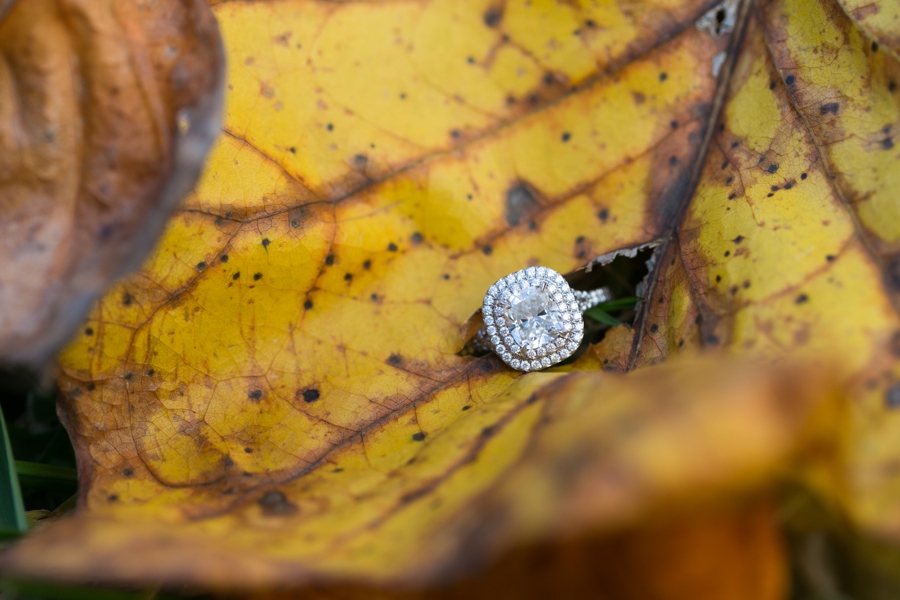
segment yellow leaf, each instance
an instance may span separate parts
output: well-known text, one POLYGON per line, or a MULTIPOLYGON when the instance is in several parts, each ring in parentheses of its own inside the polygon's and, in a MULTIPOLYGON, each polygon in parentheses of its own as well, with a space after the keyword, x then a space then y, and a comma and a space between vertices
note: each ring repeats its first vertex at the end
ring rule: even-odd
MULTIPOLYGON (((226 589, 351 582, 375 586, 439 581, 521 544, 549 543, 580 535, 607 545, 623 527, 636 547, 630 569, 643 572, 656 523, 667 532, 715 530, 714 505, 763 536, 743 555, 729 533, 713 542, 684 543, 684 559, 720 546, 723 567, 697 578, 711 583, 705 598, 783 598, 785 565, 776 532, 756 526, 775 512, 765 499, 784 478, 802 481, 874 533, 898 535, 896 456, 900 323, 896 285, 900 235, 892 132, 898 125, 897 60, 875 49, 833 0, 709 3, 659 0, 637 10, 625 3, 592 8, 547 2, 332 3, 301 1, 215 3, 230 63, 226 124, 197 189, 172 220, 153 257, 100 301, 88 322, 94 335, 76 338, 62 357, 64 412, 80 456, 80 514, 22 542, 2 557, 7 574, 124 583, 162 582, 226 589), (492 356, 461 356, 484 292, 494 280, 530 264, 572 272, 599 255, 649 244, 656 248, 633 329, 617 327, 570 365, 522 375, 492 356), (747 573, 735 568, 758 549, 760 558, 747 573), (762 580, 759 589, 721 583, 727 581, 762 580)), ((644 598, 678 577, 656 569, 645 579, 644 598)))

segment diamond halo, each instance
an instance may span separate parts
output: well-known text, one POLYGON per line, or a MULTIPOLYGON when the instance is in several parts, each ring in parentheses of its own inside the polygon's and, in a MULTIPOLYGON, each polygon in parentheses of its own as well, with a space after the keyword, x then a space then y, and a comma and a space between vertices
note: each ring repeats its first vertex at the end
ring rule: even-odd
POLYGON ((507 364, 517 370, 530 371, 547 368, 570 357, 581 343, 583 335, 583 318, 573 291, 560 273, 545 267, 529 267, 506 276, 493 284, 485 295, 482 311, 488 334, 487 338, 493 350, 507 364))

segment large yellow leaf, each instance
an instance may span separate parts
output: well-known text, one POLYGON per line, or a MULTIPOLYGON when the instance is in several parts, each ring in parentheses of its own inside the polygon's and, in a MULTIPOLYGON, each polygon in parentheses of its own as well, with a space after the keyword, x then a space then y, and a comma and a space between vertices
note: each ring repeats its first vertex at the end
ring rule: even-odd
MULTIPOLYGON (((707 506, 750 496, 751 514, 773 519, 768 490, 785 476, 801 479, 874 533, 898 536, 896 456, 900 322, 895 285, 900 227, 892 185, 898 172, 891 133, 898 125, 897 60, 873 46, 833 0, 795 0, 766 3, 655 2, 644 7, 538 2, 409 1, 388 3, 230 2, 215 5, 230 61, 226 127, 196 192, 175 216, 151 261, 97 304, 89 328, 62 356, 64 412, 77 447, 82 481, 79 512, 3 554, 4 571, 26 576, 229 588, 350 581, 377 584, 433 581, 481 563, 512 545, 586 532, 602 537, 628 526, 636 565, 646 565, 646 519, 685 520, 705 532, 707 506), (658 247, 634 330, 619 326, 573 364, 544 373, 513 373, 492 357, 460 356, 482 296, 493 280, 529 264, 543 264, 566 273, 605 253, 646 244, 658 247), (809 366, 737 368, 734 361, 782 362, 791 356, 809 366), (728 354, 696 361, 678 354, 728 354), (597 373, 603 365, 633 374, 597 373)), ((744 553, 728 534, 721 543, 723 564, 746 564, 760 587, 706 588, 691 597, 780 598, 784 591, 783 559, 774 533, 744 553)), ((680 554, 716 552, 700 533, 680 554)), ((667 578, 657 571, 641 583, 645 598, 667 578)), ((723 567, 701 574, 711 580, 731 570, 723 567)))

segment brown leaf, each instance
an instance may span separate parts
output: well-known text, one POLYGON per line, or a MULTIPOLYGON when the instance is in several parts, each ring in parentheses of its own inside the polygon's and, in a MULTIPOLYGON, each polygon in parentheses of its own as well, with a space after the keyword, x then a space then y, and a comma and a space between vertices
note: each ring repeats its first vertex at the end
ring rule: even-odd
POLYGON ((169 214, 194 183, 220 123, 224 64, 218 30, 211 13, 203 2, 166 2, 30 0, 0 5, 0 205, 4 215, 0 231, 0 360, 42 364, 71 336, 94 300, 115 279, 137 267, 153 246, 169 214))

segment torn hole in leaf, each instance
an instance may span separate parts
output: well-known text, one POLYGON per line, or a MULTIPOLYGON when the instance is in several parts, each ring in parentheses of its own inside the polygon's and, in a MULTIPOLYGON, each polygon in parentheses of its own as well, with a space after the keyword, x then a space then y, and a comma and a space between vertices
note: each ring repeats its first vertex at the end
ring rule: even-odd
MULTIPOLYGON (((584 337, 580 348, 568 359, 560 364, 565 364, 578 358, 589 346, 600 342, 609 328, 624 324, 631 325, 634 321, 640 302, 640 293, 653 262, 656 242, 643 245, 620 249, 597 257, 583 267, 564 275, 565 279, 574 290, 592 290, 605 287, 610 290, 611 300, 590 309, 584 315, 584 337)), ((456 353, 460 356, 483 356, 489 352, 482 349, 475 343, 477 333, 484 323, 479 309, 463 325, 464 346, 456 353)))

